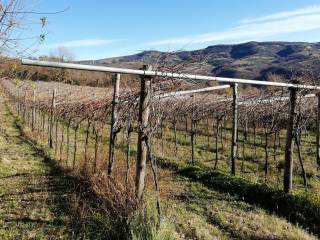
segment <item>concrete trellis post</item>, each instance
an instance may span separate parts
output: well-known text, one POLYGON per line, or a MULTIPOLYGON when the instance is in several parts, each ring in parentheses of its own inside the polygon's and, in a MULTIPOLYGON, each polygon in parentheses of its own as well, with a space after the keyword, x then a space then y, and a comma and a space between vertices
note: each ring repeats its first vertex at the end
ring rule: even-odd
MULTIPOLYGON (((139 201, 142 199, 145 183, 146 168, 147 152, 147 148, 145 139, 147 138, 146 133, 149 123, 150 106, 151 94, 151 82, 152 78, 148 76, 142 76, 141 79, 140 101, 139 106, 138 124, 139 124, 138 140, 137 147, 136 175, 135 179, 136 195, 139 201)), ((143 70, 147 71, 151 70, 151 66, 144 65, 143 70)))
POLYGON ((284 192, 289 193, 292 188, 292 184, 293 164, 292 154, 293 152, 293 139, 294 133, 293 133, 295 114, 296 114, 295 110, 296 106, 297 93, 297 89, 291 88, 290 89, 290 100, 289 111, 289 115, 287 123, 287 129, 286 138, 285 153, 284 174, 284 192))
POLYGON ((109 151, 108 170, 108 175, 111 175, 113 168, 114 156, 116 137, 117 133, 117 129, 115 129, 118 121, 118 103, 119 99, 120 83, 121 74, 116 74, 113 79, 113 96, 112 107, 111 124, 110 135, 109 142, 110 140, 109 147, 109 151))
POLYGON ((235 175, 236 171, 236 168, 235 164, 237 155, 237 135, 238 129, 237 131, 238 125, 238 85, 239 84, 235 83, 232 88, 233 90, 233 103, 232 108, 233 106, 232 129, 232 134, 231 153, 231 174, 234 175, 235 175))

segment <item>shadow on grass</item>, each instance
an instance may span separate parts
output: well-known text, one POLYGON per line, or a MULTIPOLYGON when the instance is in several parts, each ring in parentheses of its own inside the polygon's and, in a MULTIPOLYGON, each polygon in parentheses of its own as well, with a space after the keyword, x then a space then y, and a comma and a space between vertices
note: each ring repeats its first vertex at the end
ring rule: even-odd
POLYGON ((290 194, 286 194, 281 190, 272 188, 266 185, 249 182, 249 181, 239 177, 230 176, 218 171, 205 167, 200 165, 198 166, 192 166, 180 163, 176 163, 165 159, 159 159, 159 165, 162 167, 172 169, 181 175, 202 183, 208 187, 216 190, 238 196, 242 200, 251 204, 255 204, 269 211, 287 219, 290 222, 294 224, 298 224, 308 230, 319 236, 320 236, 320 206, 312 203, 302 196, 295 196, 290 194))
POLYGON ((60 168, 57 163, 49 158, 45 159, 51 170, 50 174, 55 177, 51 180, 58 185, 66 187, 60 192, 65 195, 53 194, 54 207, 53 211, 58 215, 62 211, 64 215, 68 216, 70 220, 69 224, 75 239, 127 239, 128 231, 127 225, 125 221, 117 216, 112 212, 105 208, 104 200, 99 197, 92 190, 90 182, 84 177, 71 175, 72 173, 60 168))
MULTIPOLYGON (((129 239, 130 234, 128 229, 128 225, 125 219, 121 218, 111 211, 109 211, 103 199, 95 194, 88 179, 86 177, 74 174, 70 171, 62 168, 55 160, 51 159, 48 153, 25 135, 21 127, 21 123, 17 120, 14 123, 19 130, 21 135, 19 137, 21 140, 30 144, 38 156, 42 156, 49 170, 46 174, 50 180, 46 184, 48 188, 49 198, 49 205, 56 218, 56 220, 51 224, 56 225, 66 224, 70 238, 71 239, 129 239)), ((28 221, 28 219, 22 219, 22 221, 28 221)))

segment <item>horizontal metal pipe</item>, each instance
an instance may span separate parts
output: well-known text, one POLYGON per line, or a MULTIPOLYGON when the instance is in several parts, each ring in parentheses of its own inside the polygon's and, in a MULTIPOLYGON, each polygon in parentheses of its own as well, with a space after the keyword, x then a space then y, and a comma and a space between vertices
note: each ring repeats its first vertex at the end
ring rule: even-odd
MULTIPOLYGON (((289 97, 273 97, 275 98, 266 99, 250 100, 246 100, 239 102, 239 105, 244 105, 248 106, 257 104, 270 103, 278 101, 288 101, 289 99, 289 97)), ((316 94, 308 94, 300 97, 303 99, 313 98, 316 97, 316 94)))
POLYGON ((180 91, 167 93, 161 94, 157 96, 153 97, 156 98, 160 98, 162 99, 171 97, 175 97, 182 96, 190 94, 201 93, 209 92, 222 89, 230 88, 232 86, 228 85, 222 85, 220 86, 216 86, 199 89, 191 90, 180 91))
POLYGON ((307 89, 314 90, 320 90, 320 86, 315 86, 299 84, 294 84, 279 82, 274 82, 253 80, 233 78, 229 78, 208 76, 189 74, 177 73, 173 73, 157 71, 133 70, 135 69, 118 68, 101 66, 87 65, 70 63, 66 63, 43 61, 26 59, 22 59, 22 64, 25 65, 39 66, 48 67, 60 68, 82 70, 104 72, 117 73, 139 75, 150 76, 167 77, 181 79, 185 79, 199 81, 214 81, 228 83, 233 83, 248 84, 266 86, 284 87, 289 88, 307 89))

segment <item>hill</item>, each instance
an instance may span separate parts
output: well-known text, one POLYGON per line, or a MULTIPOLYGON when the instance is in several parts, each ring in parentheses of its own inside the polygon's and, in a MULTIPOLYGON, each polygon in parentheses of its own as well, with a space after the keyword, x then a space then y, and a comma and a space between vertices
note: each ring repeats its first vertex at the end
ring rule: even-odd
POLYGON ((127 56, 113 58, 109 58, 92 61, 82 61, 82 63, 112 66, 137 68, 144 63, 155 65, 160 63, 169 66, 180 64, 185 64, 183 71, 188 72, 225 77, 245 78, 254 79, 266 79, 268 75, 273 74, 281 75, 288 79, 293 74, 298 74, 307 70, 312 72, 318 74, 320 70, 320 43, 292 42, 248 42, 248 43, 229 45, 218 45, 210 46, 204 49, 189 51, 182 51, 170 53, 155 51, 145 51, 138 54, 127 56))

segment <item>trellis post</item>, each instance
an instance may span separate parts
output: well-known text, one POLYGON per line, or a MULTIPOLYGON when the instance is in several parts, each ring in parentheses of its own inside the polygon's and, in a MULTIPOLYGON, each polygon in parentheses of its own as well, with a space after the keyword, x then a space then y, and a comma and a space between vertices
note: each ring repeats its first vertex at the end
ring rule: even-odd
POLYGON ((293 152, 293 132, 295 115, 296 101, 297 95, 296 97, 297 89, 293 88, 289 88, 290 92, 289 114, 287 125, 286 142, 285 149, 285 153, 284 174, 284 192, 289 193, 292 188, 292 184, 293 164, 292 154, 293 152))
POLYGON ((237 146, 237 141, 238 115, 238 85, 236 82, 232 87, 233 91, 233 95, 232 112, 232 134, 231 153, 231 174, 234 175, 235 175, 236 171, 235 162, 236 162, 237 146))
POLYGON ((24 98, 23 102, 24 100, 23 105, 23 119, 25 123, 26 121, 26 106, 27 102, 26 104, 27 100, 26 102, 27 94, 27 89, 25 89, 24 94, 24 98))
POLYGON ((191 136, 191 163, 194 164, 195 162, 194 156, 195 154, 194 148, 195 148, 195 118, 194 100, 194 96, 192 95, 191 94, 192 102, 192 111, 191 128, 191 134, 190 132, 191 136))
POLYGON ((50 110, 50 114, 49 131, 49 147, 52 148, 53 148, 52 131, 53 133, 53 120, 54 110, 56 103, 55 104, 56 100, 56 89, 54 89, 52 95, 51 105, 50 110))
MULTIPOLYGON (((152 78, 149 76, 142 76, 141 78, 140 85, 141 89, 140 90, 140 100, 139 104, 138 123, 139 128, 138 133, 137 152, 136 171, 135 184, 136 196, 139 201, 142 199, 145 183, 146 168, 147 152, 147 148, 146 141, 147 135, 150 110, 151 90, 151 82, 152 78)), ((148 71, 152 69, 152 67, 147 65, 143 65, 143 70, 148 71)))
POLYGON ((32 119, 31 128, 33 132, 35 128, 36 116, 36 109, 35 105, 36 101, 36 90, 33 90, 33 99, 32 114, 32 119))
POLYGON ((17 110, 19 117, 20 115, 20 90, 18 86, 17 91, 17 110))
POLYGON ((318 168, 320 168, 320 92, 318 93, 317 94, 318 105, 317 108, 317 120, 316 124, 317 124, 316 128, 317 134, 316 132, 316 137, 317 153, 316 160, 318 168))
POLYGON ((121 76, 120 74, 116 74, 113 79, 113 99, 112 104, 111 123, 110 135, 109 142, 110 140, 109 147, 109 151, 108 170, 108 175, 111 175, 113 168, 115 146, 117 131, 116 127, 118 120, 118 109, 120 86, 120 82, 121 76))

